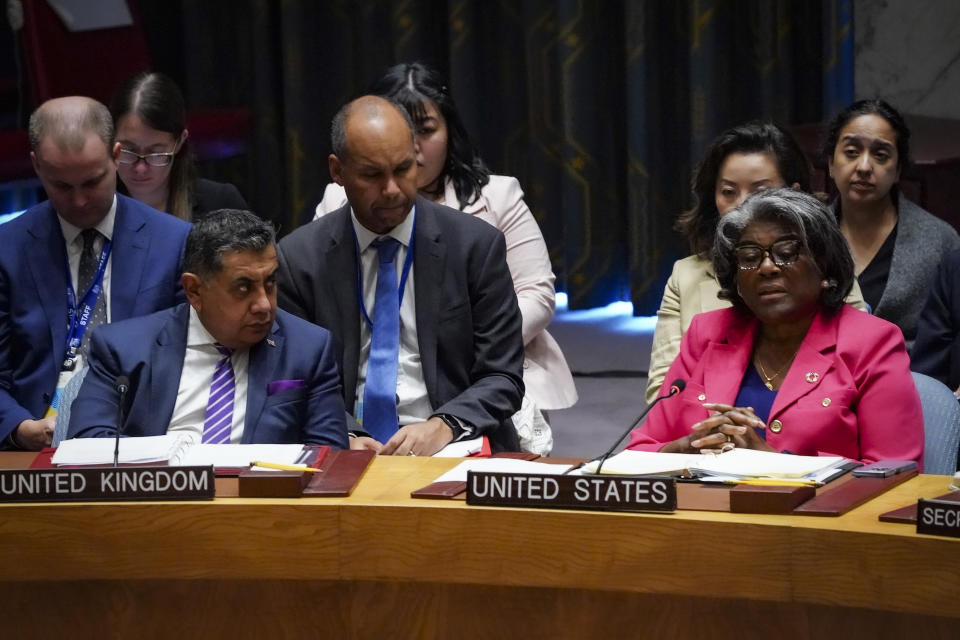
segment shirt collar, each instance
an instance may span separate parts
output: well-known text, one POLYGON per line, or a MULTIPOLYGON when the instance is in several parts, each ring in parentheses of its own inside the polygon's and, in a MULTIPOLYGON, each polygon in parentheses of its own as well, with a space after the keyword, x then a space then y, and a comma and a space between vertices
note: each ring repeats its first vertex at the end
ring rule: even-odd
POLYGON ((364 252, 372 242, 381 237, 391 237, 397 240, 405 247, 409 247, 416 211, 416 205, 414 204, 405 219, 398 225, 385 234, 377 234, 371 231, 362 225, 357 218, 351 205, 351 219, 355 231, 360 253, 364 252))
POLYGON ((216 344, 216 340, 203 325, 195 309, 190 304, 187 340, 187 346, 211 346, 216 344))
MULTIPOLYGON (((107 240, 111 240, 114 228, 117 206, 117 199, 116 194, 114 194, 111 206, 107 214, 94 228, 102 234, 107 240)), ((58 221, 59 221, 64 239, 68 246, 72 244, 82 232, 83 230, 73 225, 57 214, 58 221)))

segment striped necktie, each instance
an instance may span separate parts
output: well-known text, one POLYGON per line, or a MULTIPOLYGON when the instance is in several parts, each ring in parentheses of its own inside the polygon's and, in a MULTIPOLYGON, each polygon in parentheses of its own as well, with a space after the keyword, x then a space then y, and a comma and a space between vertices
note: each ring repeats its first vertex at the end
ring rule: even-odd
POLYGON ((218 343, 214 345, 223 357, 217 363, 212 378, 208 403, 205 416, 202 438, 202 443, 213 444, 224 444, 229 443, 232 429, 235 386, 235 379, 231 359, 232 351, 218 343))

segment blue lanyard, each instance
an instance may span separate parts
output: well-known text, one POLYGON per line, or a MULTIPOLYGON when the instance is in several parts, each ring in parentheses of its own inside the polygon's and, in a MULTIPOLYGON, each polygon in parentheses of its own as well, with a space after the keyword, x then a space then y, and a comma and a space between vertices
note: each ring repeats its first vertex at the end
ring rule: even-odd
MULTIPOLYGON (((398 288, 399 296, 399 305, 402 305, 406 283, 413 260, 414 252, 416 217, 416 210, 414 209, 413 213, 414 217, 407 252, 401 272, 401 277, 398 288)), ((354 233, 355 245, 357 249, 357 293, 360 307, 363 318, 367 325, 372 331, 373 323, 369 316, 364 303, 362 279, 362 262, 358 239, 356 235, 356 229, 351 226, 354 233)))
MULTIPOLYGON (((77 303, 72 281, 68 275, 67 297, 68 301, 68 328, 67 351, 66 360, 71 360, 76 357, 83 337, 102 290, 102 283, 111 249, 111 241, 107 239, 101 250, 97 268, 93 281, 81 300, 77 303)), ((69 261, 67 267, 67 273, 70 274, 69 261)))

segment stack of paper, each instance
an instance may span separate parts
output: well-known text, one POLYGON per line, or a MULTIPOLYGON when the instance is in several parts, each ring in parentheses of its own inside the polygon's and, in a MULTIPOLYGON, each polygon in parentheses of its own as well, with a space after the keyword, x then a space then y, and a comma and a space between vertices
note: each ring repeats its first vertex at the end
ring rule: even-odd
POLYGON ((304 447, 299 444, 197 444, 186 449, 183 455, 171 464, 182 466, 203 466, 212 465, 216 468, 242 469, 248 467, 253 461, 263 461, 280 464, 291 465, 297 463, 304 447))
MULTIPOLYGON (((165 434, 167 435, 129 438, 121 438, 119 445, 119 464, 166 464, 178 458, 192 443, 193 439, 185 434, 165 434)), ((63 441, 58 447, 52 458, 52 464, 59 466, 88 466, 112 464, 114 460, 115 440, 111 438, 80 438, 63 441)))
MULTIPOLYGON (((842 457, 804 456, 758 451, 747 449, 735 449, 724 453, 681 454, 626 450, 608 459, 603 465, 601 473, 637 475, 676 474, 687 472, 693 475, 733 478, 795 478, 814 477, 831 472, 847 460, 842 457)), ((595 474, 599 462, 595 460, 585 464, 584 471, 595 474)))

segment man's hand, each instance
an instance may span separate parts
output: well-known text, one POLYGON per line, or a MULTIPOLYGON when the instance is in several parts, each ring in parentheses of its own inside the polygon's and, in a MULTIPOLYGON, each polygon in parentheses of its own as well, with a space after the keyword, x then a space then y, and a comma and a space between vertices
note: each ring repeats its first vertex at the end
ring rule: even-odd
POLYGON ((32 451, 38 451, 45 447, 50 446, 54 432, 55 424, 55 416, 38 420, 25 420, 20 423, 13 434, 14 442, 24 449, 32 451))
POLYGON ((378 454, 384 446, 373 438, 365 436, 349 437, 349 448, 352 450, 372 450, 378 454))
POLYGON ((431 456, 453 440, 453 431, 440 417, 434 417, 424 422, 410 424, 402 427, 385 443, 380 451, 380 455, 400 455, 431 456))

